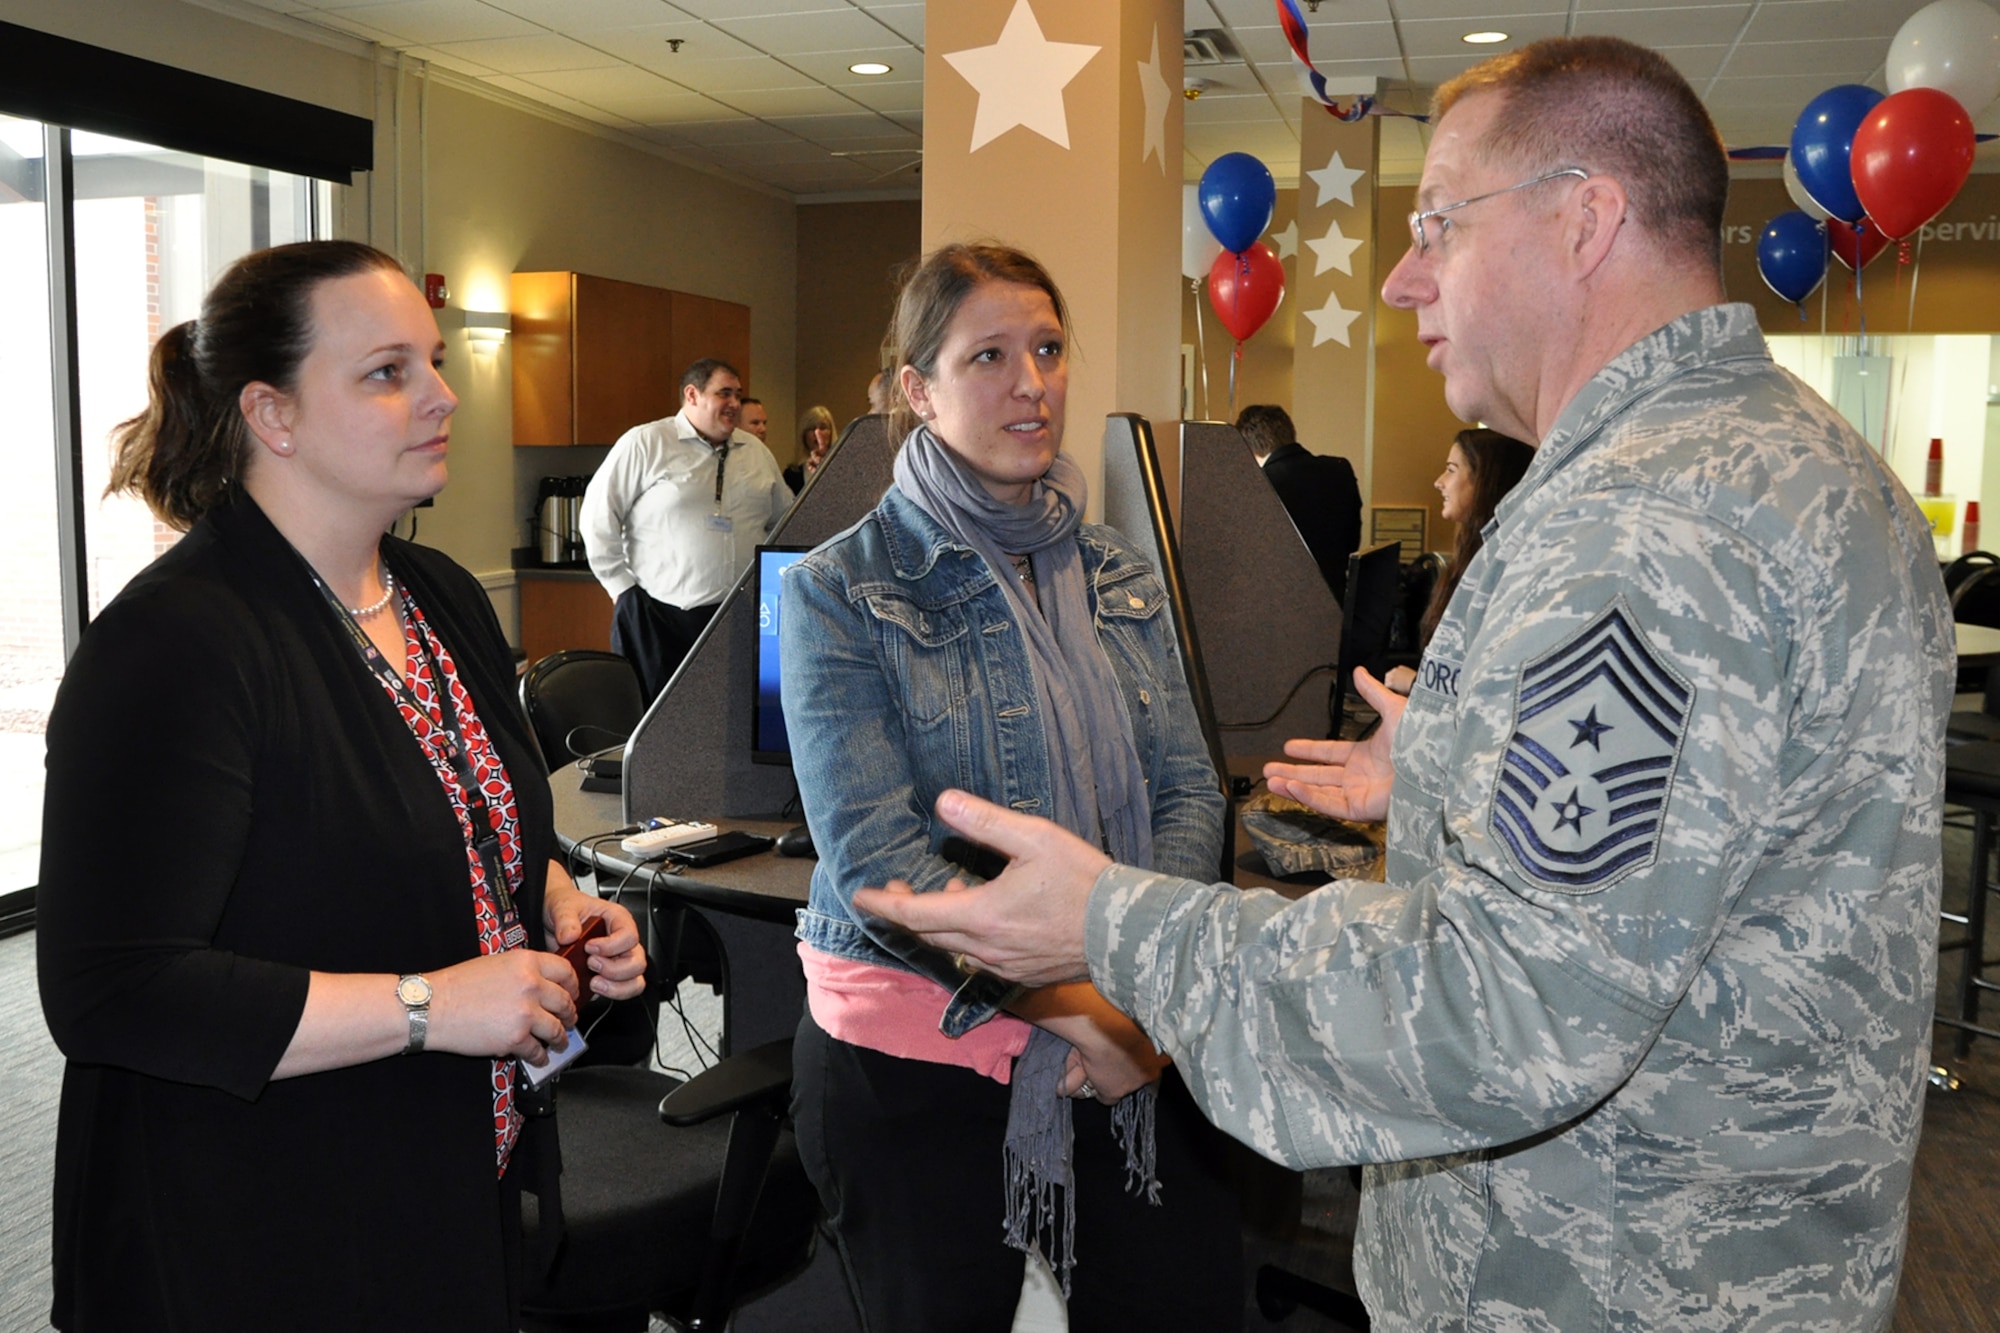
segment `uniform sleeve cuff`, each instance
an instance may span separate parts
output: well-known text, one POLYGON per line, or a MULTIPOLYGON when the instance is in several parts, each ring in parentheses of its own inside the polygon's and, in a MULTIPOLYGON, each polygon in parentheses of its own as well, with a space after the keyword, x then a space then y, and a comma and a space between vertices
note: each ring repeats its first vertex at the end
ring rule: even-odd
POLYGON ((1175 952, 1169 945, 1181 920, 1198 909, 1215 890, 1208 885, 1114 863, 1100 874, 1088 899, 1085 936, 1086 956, 1092 981, 1106 998, 1150 1032, 1155 997, 1172 993, 1175 952))

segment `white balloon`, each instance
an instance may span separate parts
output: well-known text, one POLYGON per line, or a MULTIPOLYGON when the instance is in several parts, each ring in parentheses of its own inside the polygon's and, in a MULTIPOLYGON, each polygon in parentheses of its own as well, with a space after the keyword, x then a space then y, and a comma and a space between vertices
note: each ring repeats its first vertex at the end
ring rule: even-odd
POLYGON ((1797 208, 1806 213, 1816 221, 1824 222, 1830 214, 1814 200, 1799 178, 1789 152, 1783 162, 1783 179, 1787 193, 1797 208))
POLYGON ((1936 0, 1910 16, 1892 40, 1886 64, 1887 85, 1891 94, 1918 86, 1937 89, 1952 96, 1974 116, 2000 96, 2000 13, 1979 0, 1936 0))
POLYGON ((1199 185, 1184 183, 1181 258, 1181 269, 1185 279, 1196 280, 1205 278, 1221 248, 1208 227, 1199 205, 1199 185))

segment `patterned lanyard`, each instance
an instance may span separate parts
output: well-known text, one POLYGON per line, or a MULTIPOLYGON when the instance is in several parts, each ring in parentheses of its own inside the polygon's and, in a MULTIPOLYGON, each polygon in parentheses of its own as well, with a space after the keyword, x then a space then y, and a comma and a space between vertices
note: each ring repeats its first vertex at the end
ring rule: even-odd
POLYGON ((716 449, 718 463, 714 497, 717 512, 721 512, 727 461, 730 450, 730 442, 726 440, 721 446, 710 446, 716 449))
MULTIPOLYGON (((441 751, 464 794, 471 831, 472 846, 482 865, 500 917, 505 947, 519 947, 526 939, 504 869, 499 836, 461 732, 447 677, 430 649, 428 632, 418 625, 417 643, 431 674, 443 719, 445 742, 441 751)), ((367 665, 400 702, 421 717, 429 714, 401 674, 394 670, 342 602, 301 555, 311 579, 348 632, 367 665)))

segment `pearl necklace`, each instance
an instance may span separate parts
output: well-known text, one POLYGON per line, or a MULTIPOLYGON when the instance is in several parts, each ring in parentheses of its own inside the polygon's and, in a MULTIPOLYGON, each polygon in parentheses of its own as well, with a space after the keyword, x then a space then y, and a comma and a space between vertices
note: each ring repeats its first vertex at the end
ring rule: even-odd
POLYGON ((395 583, 392 575, 385 567, 381 574, 384 587, 384 591, 380 599, 364 607, 345 607, 349 614, 357 620, 370 617, 384 610, 395 595, 395 583))

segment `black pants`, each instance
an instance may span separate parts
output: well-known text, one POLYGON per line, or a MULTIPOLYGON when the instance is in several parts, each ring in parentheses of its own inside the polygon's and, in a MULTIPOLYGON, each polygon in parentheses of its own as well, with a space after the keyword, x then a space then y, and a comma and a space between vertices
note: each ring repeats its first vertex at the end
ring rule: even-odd
MULTIPOLYGON (((806 1014, 794 1049, 794 1119, 800 1155, 834 1226, 849 1279, 869 1333, 1008 1333, 1020 1297, 1025 1256, 1004 1243, 1003 1139, 1010 1089, 966 1068, 900 1059, 833 1039, 806 1014)), ((1076 1259, 1067 1311, 1071 1333, 1217 1333, 1240 1328, 1244 1303, 1241 1230, 1237 1201, 1223 1179, 1223 1138, 1200 1114, 1176 1073, 1169 1069, 1160 1089, 1157 1122, 1158 1208, 1125 1190, 1124 1154, 1112 1134, 1109 1109, 1092 1100, 1075 1101, 1076 1259)))
POLYGON ((651 703, 664 689, 717 610, 715 605, 686 609, 656 600, 635 584, 618 597, 615 603, 610 646, 612 651, 630 660, 637 672, 645 699, 651 703))

